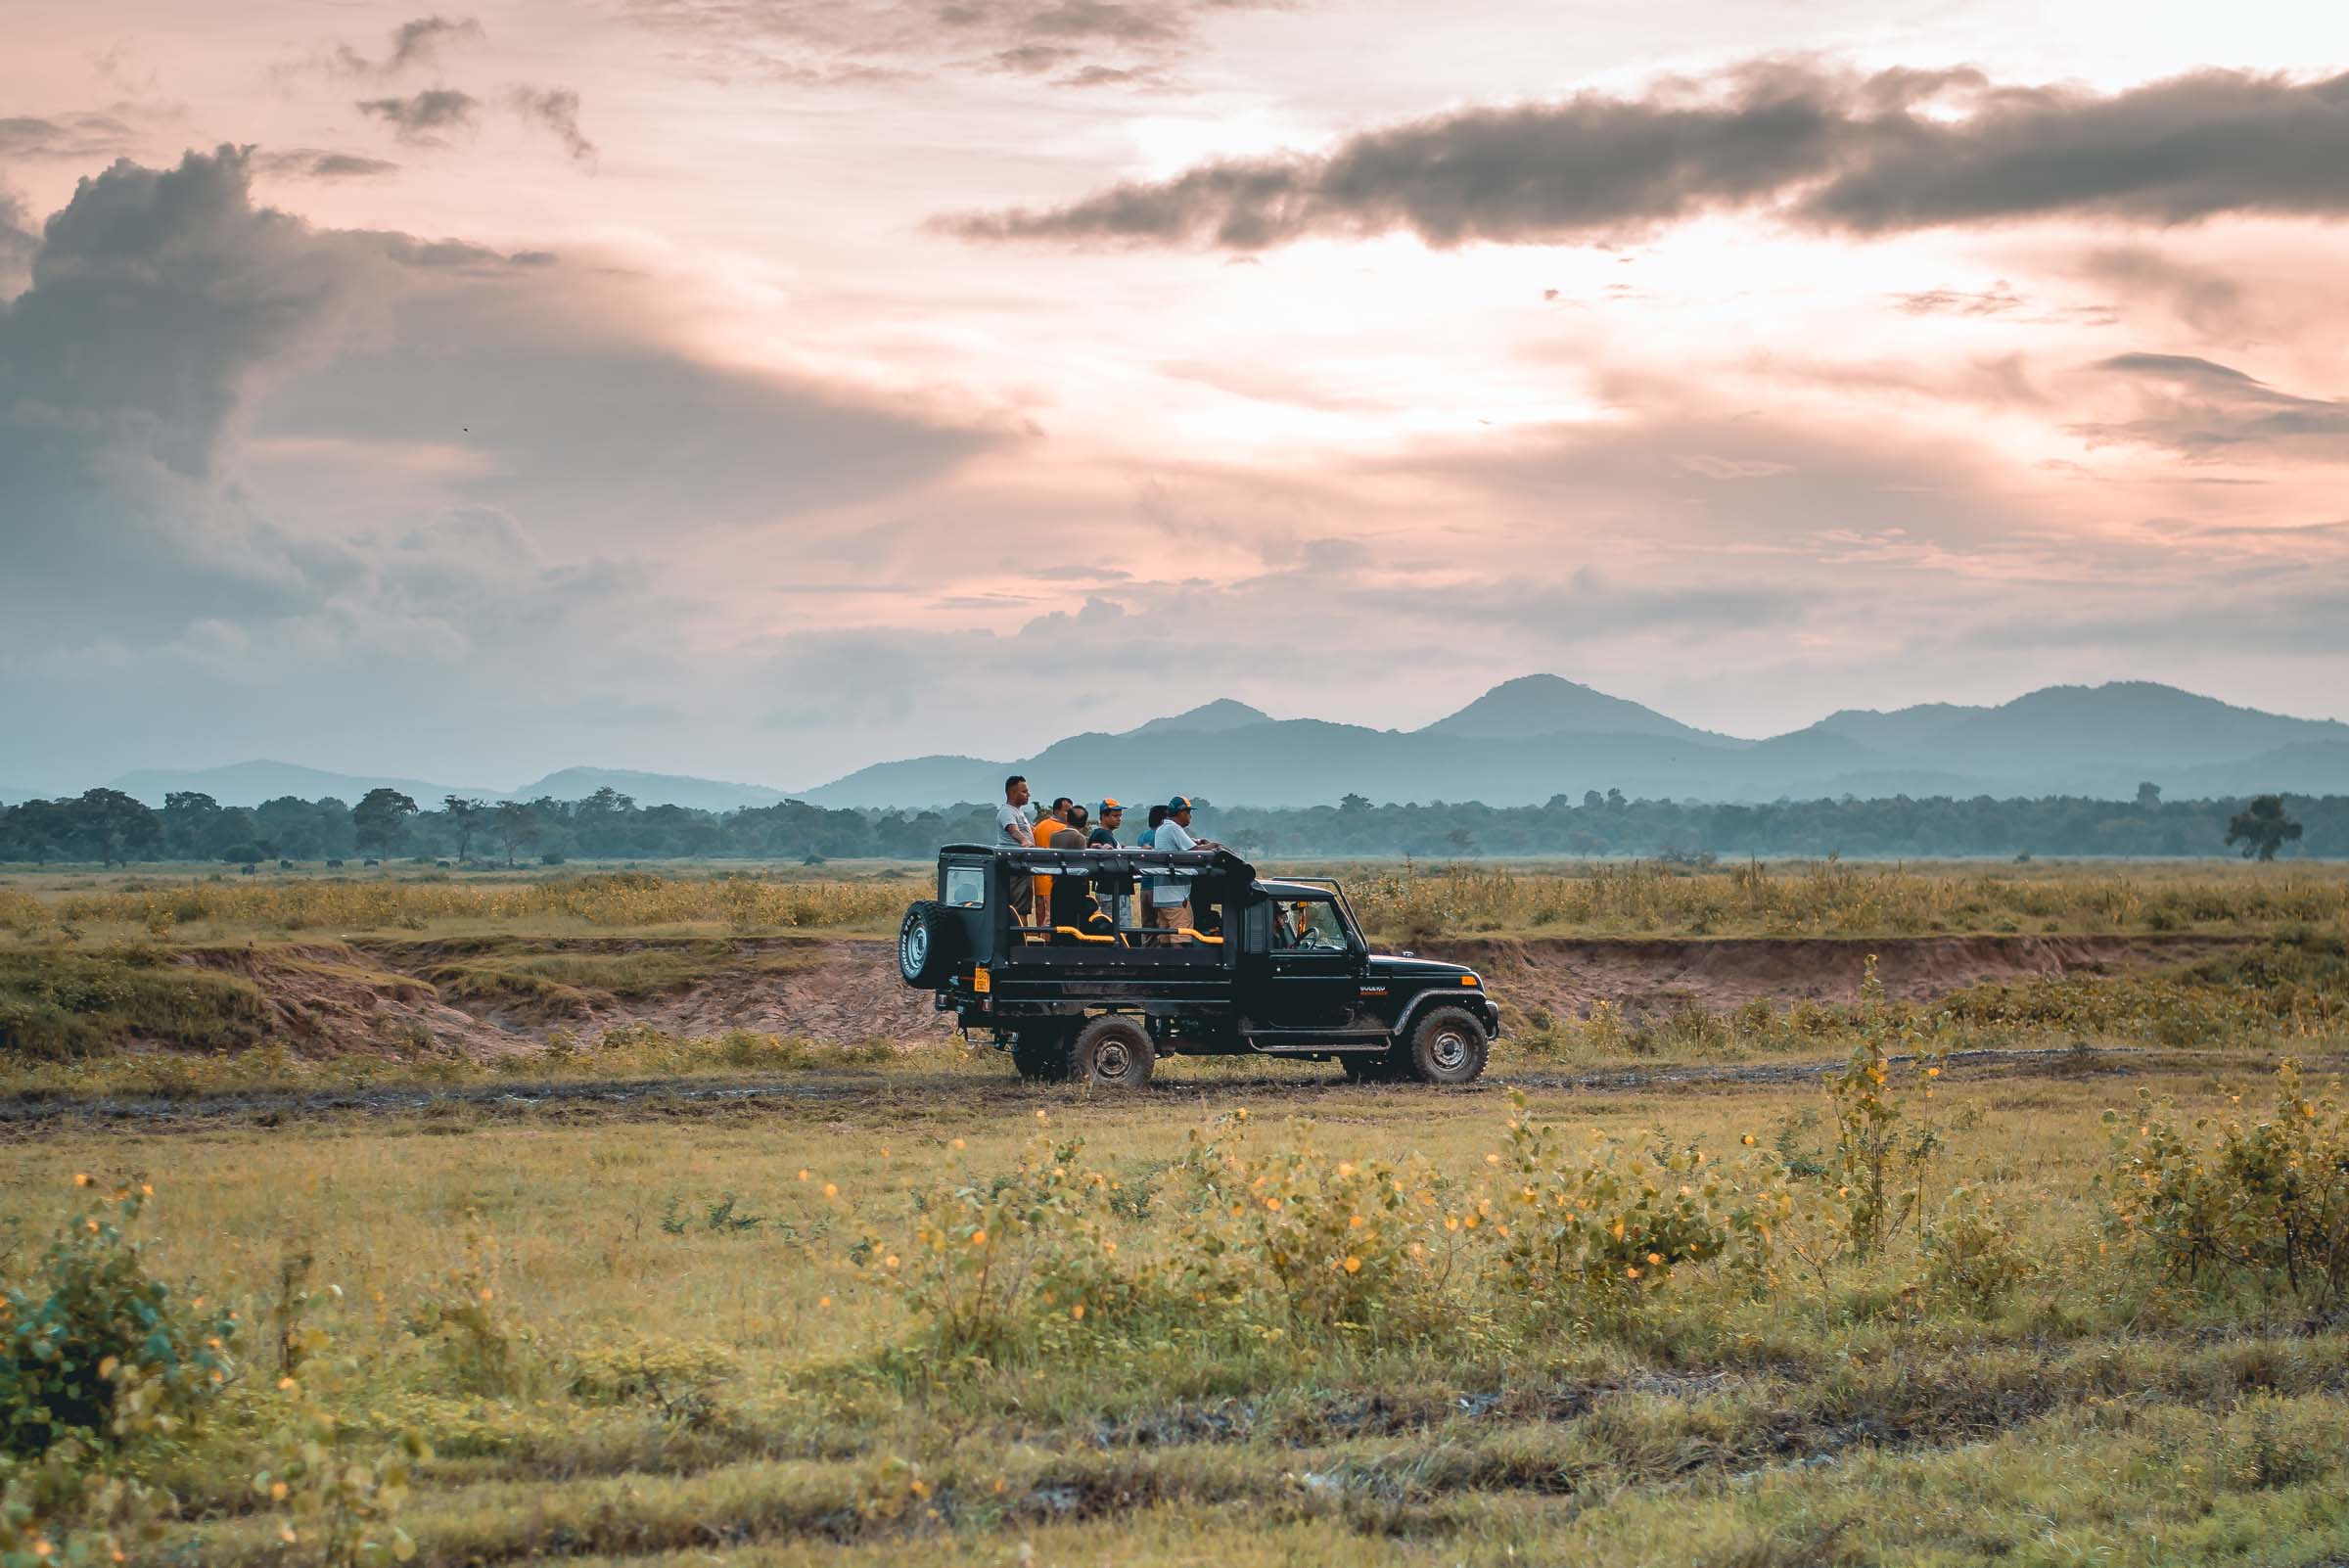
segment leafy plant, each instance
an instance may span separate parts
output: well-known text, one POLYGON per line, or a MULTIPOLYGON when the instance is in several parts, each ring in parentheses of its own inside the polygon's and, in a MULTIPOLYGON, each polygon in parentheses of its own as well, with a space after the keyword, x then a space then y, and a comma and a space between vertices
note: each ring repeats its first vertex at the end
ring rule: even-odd
POLYGON ((2192 1277, 2233 1272, 2247 1274, 2324 1305, 2337 1300, 2349 1278, 2349 1112, 2341 1108, 2337 1079, 2320 1097, 2310 1097, 2297 1060, 2287 1060, 2278 1070, 2276 1098, 2267 1117, 2251 1124, 2234 1115, 2178 1126, 2172 1102, 2142 1089, 2135 1119, 2106 1111, 2113 1151, 2105 1180, 2113 1224, 2170 1273, 2192 1277))
MULTIPOLYGON (((147 1271, 147 1244, 129 1239, 152 1189, 136 1180, 114 1189, 73 1219, 22 1278, 11 1279, 0 1293, 0 1453, 36 1457, 68 1439, 94 1451, 116 1448, 143 1434, 171 1432, 193 1419, 224 1384, 232 1367, 229 1347, 238 1332, 235 1314, 167 1285, 147 1271)), ((77 1185, 94 1186, 90 1176, 79 1176, 77 1185)))

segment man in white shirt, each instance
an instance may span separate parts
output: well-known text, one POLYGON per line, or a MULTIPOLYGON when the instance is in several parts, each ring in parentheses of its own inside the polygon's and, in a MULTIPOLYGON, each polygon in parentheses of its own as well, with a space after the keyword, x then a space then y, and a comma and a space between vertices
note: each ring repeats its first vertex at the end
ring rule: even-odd
MULTIPOLYGON (((1035 829, 1027 810, 1031 791, 1025 776, 1014 774, 1005 779, 1004 802, 997 810, 998 842, 1003 845, 1027 848, 1036 848, 1035 829)), ((1007 873, 1005 881, 1005 900, 1008 923, 1014 926, 1033 923, 1031 918, 1035 890, 1034 879, 1029 873, 1007 873)))
MULTIPOLYGON (((1153 926, 1175 932, 1192 925, 1190 871, 1157 874, 1150 879, 1152 901, 1150 919, 1153 926)), ((1176 796, 1168 804, 1168 814, 1155 831, 1152 848, 1158 851, 1181 852, 1221 848, 1213 841, 1194 838, 1189 831, 1193 810, 1189 798, 1176 796)))

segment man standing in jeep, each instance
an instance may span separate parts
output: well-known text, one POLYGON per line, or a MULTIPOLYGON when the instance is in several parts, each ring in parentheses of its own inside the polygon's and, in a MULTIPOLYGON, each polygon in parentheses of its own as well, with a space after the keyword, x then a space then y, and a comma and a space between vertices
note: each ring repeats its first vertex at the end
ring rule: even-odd
MULTIPOLYGON (((1165 875, 1151 878, 1151 924, 1164 930, 1178 931, 1192 923, 1190 872, 1171 871, 1165 875)), ((1168 802, 1166 818, 1156 827, 1153 848, 1158 851, 1178 853, 1222 848, 1213 841, 1194 838, 1188 830, 1194 813, 1191 800, 1179 795, 1168 802)))

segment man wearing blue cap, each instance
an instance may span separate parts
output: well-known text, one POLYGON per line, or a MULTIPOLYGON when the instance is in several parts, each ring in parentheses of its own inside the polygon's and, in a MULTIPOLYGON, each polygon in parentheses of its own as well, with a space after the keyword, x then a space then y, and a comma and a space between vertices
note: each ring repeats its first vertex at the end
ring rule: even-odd
MULTIPOLYGON (((1190 871, 1173 871, 1150 878, 1151 905, 1150 918, 1152 926, 1176 932, 1192 924, 1190 898, 1190 871)), ((1195 839, 1189 831, 1193 808, 1188 797, 1176 796, 1168 803, 1167 815, 1156 830, 1152 847, 1159 851, 1182 852, 1221 848, 1214 841, 1195 839)))

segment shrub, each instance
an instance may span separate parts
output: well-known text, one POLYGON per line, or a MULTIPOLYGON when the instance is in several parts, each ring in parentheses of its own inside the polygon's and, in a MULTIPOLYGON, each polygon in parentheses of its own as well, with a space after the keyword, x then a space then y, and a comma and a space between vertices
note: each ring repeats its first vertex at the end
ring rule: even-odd
POLYGON ((75 1218, 22 1278, 9 1280, 0 1297, 6 1339, 0 1354, 0 1453, 37 1457, 68 1439, 95 1450, 114 1449, 143 1434, 171 1432, 196 1416, 225 1381, 231 1367, 228 1346, 236 1334, 235 1315, 179 1292, 148 1274, 144 1244, 128 1238, 150 1192, 141 1182, 115 1190, 75 1218))
POLYGON ((1026 1145, 1015 1168, 991 1178, 914 1192, 916 1219, 909 1241, 896 1247, 868 1235, 852 1250, 853 1261, 876 1270, 917 1315, 921 1347, 952 1360, 1001 1360, 1091 1330, 1131 1311, 1142 1295, 1138 1272, 1119 1261, 1103 1221, 1117 1178, 1086 1162, 1084 1139, 1038 1136, 1026 1145))
POLYGON ((1513 1090, 1506 1155, 1499 1160, 1499 1203, 1487 1212, 1503 1284, 1516 1293, 1546 1300, 1558 1292, 1605 1301, 1662 1288, 1681 1266, 1722 1261, 1756 1271, 1768 1268, 1776 1230, 1792 1213, 1783 1174, 1771 1154, 1750 1154, 1731 1164, 1716 1161, 1696 1146, 1675 1149, 1650 1138, 1628 1141, 1594 1134, 1587 1148, 1572 1148, 1552 1127, 1535 1127, 1524 1118, 1525 1096, 1513 1090))
POLYGON ((357 1437, 333 1410, 324 1393, 351 1379, 356 1362, 327 1360, 329 1342, 322 1331, 312 1330, 312 1361, 321 1390, 288 1374, 275 1385, 284 1402, 279 1425, 263 1447, 264 1465, 251 1481, 253 1494, 281 1514, 277 1540, 297 1558, 331 1568, 382 1568, 413 1558, 415 1545, 393 1520, 405 1500, 415 1464, 431 1456, 431 1450, 414 1431, 405 1431, 386 1450, 361 1457, 352 1453, 357 1437))
MULTIPOLYGON (((1912 1017, 1887 1010, 1874 954, 1865 959, 1858 1036, 1843 1071, 1830 1081, 1829 1089, 1837 1130, 1836 1162, 1846 1244, 1858 1255, 1868 1255, 1918 1209, 1925 1166, 1938 1142, 1932 1127, 1912 1118, 1911 1100, 1893 1084, 1891 1047, 1918 1045, 1922 1038, 1912 1017), (1904 1177, 1914 1182, 1903 1191, 1895 1188, 1904 1177)), ((1922 1099, 1929 1100, 1941 1068, 1938 1054, 1925 1050, 1914 1068, 1922 1099)))
POLYGON ((1934 1299, 1958 1302, 1979 1313, 1993 1310, 2012 1289, 2037 1275, 2037 1265, 2018 1239, 2012 1222, 1988 1195, 1966 1186, 1953 1190, 1922 1237, 1924 1270, 1921 1283, 1926 1294, 1934 1299))
POLYGON ((75 1438, 55 1443, 39 1459, 25 1460, 0 1454, 0 1564, 8 1568, 48 1568, 54 1564, 114 1564, 128 1561, 130 1549, 159 1538, 170 1498, 130 1478, 110 1473, 75 1438))
POLYGON ((494 1259, 478 1241, 469 1241, 469 1258, 443 1277, 435 1294, 412 1312, 406 1323, 407 1332, 434 1348, 451 1383, 461 1392, 503 1397, 519 1392, 534 1338, 529 1329, 508 1323, 498 1305, 494 1259))
POLYGON ((2349 1115, 2339 1103, 2337 1080, 2320 1099, 2308 1097, 2298 1062, 2287 1060, 2277 1072, 2277 1097, 2268 1118, 2248 1125, 2238 1116, 2196 1119, 2188 1129, 2178 1127, 2172 1102, 2142 1089, 2136 1118, 2104 1113, 2112 1131, 2112 1164, 2104 1178, 2113 1225, 2168 1272, 2189 1278, 2236 1272, 2329 1305, 2349 1280, 2349 1115))
POLYGON ((1181 1230, 1168 1281, 1179 1300, 1242 1309, 1258 1315, 1359 1332, 1411 1334, 1441 1329, 1451 1316, 1445 1295, 1462 1248, 1483 1221, 1477 1205, 1452 1201, 1453 1185, 1424 1163, 1335 1160, 1311 1145, 1264 1152, 1249 1146, 1245 1111, 1225 1121, 1218 1138, 1193 1129, 1188 1153, 1171 1174, 1185 1187, 1190 1216, 1181 1230))

